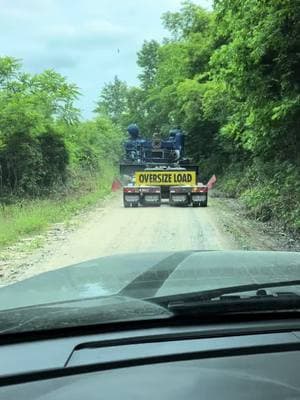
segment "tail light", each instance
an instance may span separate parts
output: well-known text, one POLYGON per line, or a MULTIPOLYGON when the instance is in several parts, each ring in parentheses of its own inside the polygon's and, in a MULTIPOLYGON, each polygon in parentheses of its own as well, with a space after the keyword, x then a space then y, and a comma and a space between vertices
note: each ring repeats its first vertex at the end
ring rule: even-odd
POLYGON ((139 193, 140 189, 139 188, 131 187, 124 187, 123 191, 125 192, 123 193, 139 193))
POLYGON ((185 193, 190 193, 191 189, 191 187, 189 186, 173 186, 175 187, 170 187, 170 193, 176 193, 180 194, 185 193))
POLYGON ((158 187, 141 187, 140 189, 141 193, 146 193, 144 194, 148 193, 151 194, 155 193, 156 194, 160 194, 161 192, 160 188, 158 187))
POLYGON ((195 193, 207 193, 208 191, 208 187, 206 186, 196 186, 192 188, 192 192, 195 193))

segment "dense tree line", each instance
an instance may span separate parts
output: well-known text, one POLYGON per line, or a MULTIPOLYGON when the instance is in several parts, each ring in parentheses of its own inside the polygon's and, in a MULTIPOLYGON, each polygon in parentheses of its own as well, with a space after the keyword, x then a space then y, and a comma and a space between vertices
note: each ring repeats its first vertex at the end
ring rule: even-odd
POLYGON ((137 62, 140 68, 140 86, 130 87, 116 77, 114 81, 107 84, 101 93, 96 112, 108 116, 124 130, 129 121, 139 123, 143 134, 147 136, 158 130, 164 135, 174 125, 181 126, 188 136, 187 141, 189 154, 199 163, 206 179, 213 173, 219 174, 223 191, 229 195, 240 196, 252 214, 261 219, 279 218, 290 228, 296 230, 300 229, 300 62, 300 2, 292 0, 215 0, 212 13, 189 1, 183 2, 181 12, 163 14, 162 21, 170 34, 162 43, 147 40, 139 52, 137 62))
POLYGON ((33 75, 23 72, 19 61, 10 57, 1 57, 0 62, 0 201, 14 197, 31 197, 47 195, 57 188, 61 189, 69 183, 72 176, 79 176, 86 171, 96 174, 100 172, 106 162, 116 162, 120 154, 122 136, 119 130, 108 118, 99 117, 92 121, 80 122, 80 113, 73 104, 80 94, 76 85, 67 82, 66 78, 52 70, 47 70, 40 74, 33 75))

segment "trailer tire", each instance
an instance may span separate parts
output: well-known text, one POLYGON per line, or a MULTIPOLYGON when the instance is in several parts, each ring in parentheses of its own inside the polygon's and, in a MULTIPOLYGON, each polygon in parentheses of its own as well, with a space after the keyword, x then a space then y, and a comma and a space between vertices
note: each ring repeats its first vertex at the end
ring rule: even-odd
POLYGON ((193 204, 192 202, 192 207, 200 207, 200 203, 198 202, 194 202, 193 204))

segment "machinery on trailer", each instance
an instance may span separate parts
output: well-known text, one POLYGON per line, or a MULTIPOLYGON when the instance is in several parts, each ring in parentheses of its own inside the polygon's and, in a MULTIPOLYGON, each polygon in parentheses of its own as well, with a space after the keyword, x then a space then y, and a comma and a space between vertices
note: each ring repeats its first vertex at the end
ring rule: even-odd
POLYGON ((140 138, 138 126, 133 124, 128 127, 128 131, 130 138, 124 143, 125 151, 124 158, 120 166, 120 173, 127 182, 123 188, 123 201, 125 207, 152 206, 160 206, 163 201, 168 200, 171 206, 207 206, 208 187, 199 182, 199 167, 192 164, 190 159, 186 158, 184 154, 184 136, 180 129, 171 129, 168 139, 161 139, 158 134, 154 134, 152 139, 140 138))

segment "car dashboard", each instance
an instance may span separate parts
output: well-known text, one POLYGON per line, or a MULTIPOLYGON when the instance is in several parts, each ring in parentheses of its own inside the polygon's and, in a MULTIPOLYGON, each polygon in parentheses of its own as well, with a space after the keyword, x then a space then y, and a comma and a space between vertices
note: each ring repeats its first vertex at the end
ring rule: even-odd
POLYGON ((45 399, 49 400, 72 399, 173 399, 265 399, 300 399, 300 320, 279 320, 277 321, 227 324, 223 323, 177 326, 155 327, 80 335, 64 337, 52 337, 12 343, 3 343, 0 347, 0 400, 27 399, 45 399))

